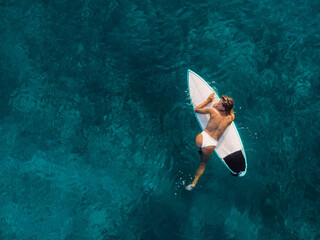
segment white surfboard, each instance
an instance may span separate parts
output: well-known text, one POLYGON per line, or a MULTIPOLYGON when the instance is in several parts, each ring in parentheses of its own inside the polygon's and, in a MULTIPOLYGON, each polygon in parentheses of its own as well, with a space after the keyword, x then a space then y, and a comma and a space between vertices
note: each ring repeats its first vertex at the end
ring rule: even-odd
MULTIPOLYGON (((216 153, 220 159, 231 172, 234 176, 245 176, 247 169, 247 164, 245 152, 243 146, 241 139, 234 122, 231 123, 219 140, 215 150, 216 153)), ((215 98, 213 102, 208 104, 206 107, 214 108, 212 105, 220 100, 218 94, 209 86, 207 82, 198 75, 192 71, 188 69, 188 82, 190 98, 194 108, 206 100, 211 93, 215 93, 215 98)), ((200 126, 203 131, 206 127, 210 118, 209 114, 203 114, 195 113, 197 119, 200 126)))

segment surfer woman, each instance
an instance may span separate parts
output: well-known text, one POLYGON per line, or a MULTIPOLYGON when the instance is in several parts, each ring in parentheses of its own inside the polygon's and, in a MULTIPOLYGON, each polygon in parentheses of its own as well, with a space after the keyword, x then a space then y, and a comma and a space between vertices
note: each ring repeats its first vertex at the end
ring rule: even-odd
POLYGON ((213 104, 213 108, 204 107, 214 100, 215 95, 213 92, 206 100, 195 108, 195 112, 202 114, 210 114, 210 118, 205 130, 196 136, 196 144, 200 149, 201 160, 195 175, 194 181, 185 188, 190 191, 194 188, 204 171, 207 162, 211 156, 220 138, 223 134, 227 127, 231 124, 235 117, 233 110, 233 99, 225 95, 223 95, 218 103, 213 104))

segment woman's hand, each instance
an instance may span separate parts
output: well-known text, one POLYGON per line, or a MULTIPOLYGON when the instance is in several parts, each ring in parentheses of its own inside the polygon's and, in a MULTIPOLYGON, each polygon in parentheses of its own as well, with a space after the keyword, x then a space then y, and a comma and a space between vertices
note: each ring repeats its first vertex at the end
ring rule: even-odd
POLYGON ((207 99, 208 101, 212 102, 213 101, 215 97, 215 93, 212 93, 212 95, 211 93, 207 99))

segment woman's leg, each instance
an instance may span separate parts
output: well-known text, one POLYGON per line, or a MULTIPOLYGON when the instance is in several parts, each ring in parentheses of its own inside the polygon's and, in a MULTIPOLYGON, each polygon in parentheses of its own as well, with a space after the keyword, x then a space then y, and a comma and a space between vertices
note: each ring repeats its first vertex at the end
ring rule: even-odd
POLYGON ((195 176, 195 177, 192 183, 187 186, 186 189, 187 190, 191 191, 194 188, 198 181, 201 176, 202 176, 206 166, 207 161, 208 161, 212 154, 215 148, 215 146, 209 146, 201 149, 202 151, 200 163, 196 171, 195 176))
POLYGON ((195 186, 197 183, 200 177, 202 176, 206 166, 207 162, 211 156, 215 147, 213 146, 209 146, 202 149, 201 160, 197 169, 196 172, 194 180, 191 185, 195 186))

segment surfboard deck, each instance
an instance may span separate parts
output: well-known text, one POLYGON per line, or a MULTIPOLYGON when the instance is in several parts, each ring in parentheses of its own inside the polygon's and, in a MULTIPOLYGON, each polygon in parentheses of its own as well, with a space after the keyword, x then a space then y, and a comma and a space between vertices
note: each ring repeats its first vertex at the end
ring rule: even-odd
MULTIPOLYGON (((239 176, 245 176, 247 169, 247 162, 245 153, 243 145, 238 131, 234 122, 233 121, 226 130, 219 140, 215 149, 216 154, 219 158, 230 171, 232 175, 239 176)), ((216 92, 211 88, 207 82, 198 75, 192 71, 188 69, 188 84, 190 97, 194 108, 206 100, 211 93, 215 93, 215 98, 213 102, 209 103, 206 107, 210 107, 213 108, 213 103, 219 102, 220 98, 216 92)), ((200 126, 203 131, 206 127, 210 118, 209 114, 201 114, 194 112, 200 126)))

